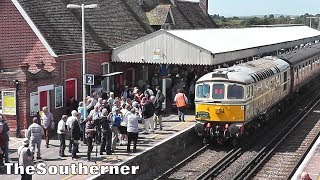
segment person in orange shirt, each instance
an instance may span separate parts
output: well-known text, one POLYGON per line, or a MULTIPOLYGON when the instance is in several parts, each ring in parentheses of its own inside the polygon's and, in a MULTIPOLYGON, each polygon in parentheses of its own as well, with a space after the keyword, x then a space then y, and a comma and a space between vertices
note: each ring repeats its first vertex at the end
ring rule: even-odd
POLYGON ((182 89, 178 89, 177 92, 176 96, 175 94, 174 102, 175 102, 178 109, 178 112, 179 120, 185 122, 184 118, 184 114, 186 110, 186 105, 187 107, 188 100, 182 89))

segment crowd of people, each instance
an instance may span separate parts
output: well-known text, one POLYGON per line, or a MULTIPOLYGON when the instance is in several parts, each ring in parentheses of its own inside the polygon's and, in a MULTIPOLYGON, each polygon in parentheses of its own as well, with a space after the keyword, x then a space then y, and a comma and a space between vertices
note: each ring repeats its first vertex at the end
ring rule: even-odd
MULTIPOLYGON (((144 129, 143 134, 153 133, 157 129, 162 130, 162 104, 165 100, 165 97, 157 85, 153 91, 149 86, 143 92, 136 88, 132 90, 126 86, 119 97, 115 97, 113 92, 109 93, 106 98, 93 92, 92 95, 87 97, 85 102, 77 102, 74 97, 70 97, 66 110, 66 114, 62 116, 57 126, 57 132, 60 143, 59 155, 65 158, 66 140, 69 140, 68 152, 71 153, 72 159, 76 160, 79 156, 77 155, 80 143, 88 146, 87 155, 87 160, 91 162, 91 154, 93 150, 93 145, 99 145, 99 154, 103 156, 105 152, 108 156, 116 150, 117 145, 127 146, 128 153, 137 151, 137 142, 139 130, 139 123, 143 123, 144 129), (133 143, 133 147, 131 151, 131 143, 133 143)), ((47 149, 49 147, 50 133, 50 129, 54 127, 53 122, 53 115, 48 111, 47 107, 43 107, 39 123, 39 118, 35 117, 27 132, 27 137, 30 141, 31 151, 37 159, 41 159, 41 140, 44 135, 47 149)))

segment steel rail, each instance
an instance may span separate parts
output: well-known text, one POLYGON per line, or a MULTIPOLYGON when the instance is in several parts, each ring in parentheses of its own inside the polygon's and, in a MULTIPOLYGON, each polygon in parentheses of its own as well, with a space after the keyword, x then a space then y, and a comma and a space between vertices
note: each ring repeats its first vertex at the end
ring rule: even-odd
POLYGON ((196 178, 199 180, 205 179, 209 179, 217 175, 223 170, 227 167, 238 157, 243 153, 244 149, 239 147, 240 148, 235 148, 231 150, 231 151, 215 164, 210 168, 199 176, 196 178))
POLYGON ((233 177, 234 180, 243 179, 248 179, 252 177, 266 160, 275 150, 283 141, 304 119, 313 109, 316 105, 318 105, 320 101, 319 96, 320 98, 320 94, 318 94, 304 109, 304 110, 299 113, 297 117, 292 120, 286 128, 285 128, 262 149, 256 156, 233 177))
POLYGON ((194 159, 202 153, 207 150, 209 146, 207 145, 204 146, 186 158, 182 161, 171 168, 164 173, 160 176, 155 179, 157 180, 168 179, 171 174, 175 172, 175 171, 179 169, 194 159))

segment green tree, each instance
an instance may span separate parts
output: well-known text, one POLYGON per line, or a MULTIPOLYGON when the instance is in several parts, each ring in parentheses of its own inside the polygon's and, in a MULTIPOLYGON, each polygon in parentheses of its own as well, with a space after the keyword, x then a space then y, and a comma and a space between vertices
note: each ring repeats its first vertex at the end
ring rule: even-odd
POLYGON ((274 15, 272 14, 270 14, 269 17, 269 19, 274 19, 274 15))

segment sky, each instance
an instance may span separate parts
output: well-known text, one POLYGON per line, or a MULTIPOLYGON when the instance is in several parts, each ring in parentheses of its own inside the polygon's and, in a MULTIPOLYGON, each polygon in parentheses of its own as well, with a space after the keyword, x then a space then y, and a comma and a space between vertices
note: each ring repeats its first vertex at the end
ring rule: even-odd
POLYGON ((242 16, 261 15, 273 14, 296 15, 301 15, 307 13, 315 15, 316 14, 320 14, 320 0, 209 0, 209 14, 213 15, 214 14, 218 14, 222 16, 228 17, 233 16, 242 16))

